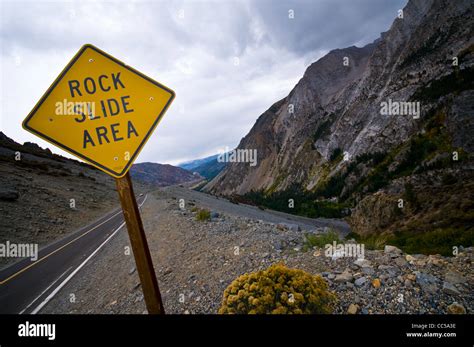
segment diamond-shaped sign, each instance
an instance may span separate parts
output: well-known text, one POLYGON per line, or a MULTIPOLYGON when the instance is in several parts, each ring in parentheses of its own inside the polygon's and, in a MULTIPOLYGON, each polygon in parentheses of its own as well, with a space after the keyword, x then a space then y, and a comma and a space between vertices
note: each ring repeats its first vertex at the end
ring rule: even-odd
POLYGON ((23 128, 47 141, 84 160, 112 176, 117 178, 125 175, 176 95, 173 91, 130 67, 92 45, 87 44, 83 46, 61 73, 23 122, 23 128))

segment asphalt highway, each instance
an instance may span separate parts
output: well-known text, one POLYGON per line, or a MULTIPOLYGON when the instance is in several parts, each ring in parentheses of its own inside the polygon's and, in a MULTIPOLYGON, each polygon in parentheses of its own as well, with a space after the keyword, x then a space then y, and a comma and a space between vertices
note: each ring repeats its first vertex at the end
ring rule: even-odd
MULTIPOLYGON (((19 261, 0 271, 0 314, 32 314, 41 313, 41 310, 78 271, 97 253, 119 231, 126 228, 121 209, 117 209, 96 221, 39 250, 38 258, 35 262, 27 258, 19 261)), ((141 206, 145 203, 147 196, 137 197, 137 203, 141 206)))

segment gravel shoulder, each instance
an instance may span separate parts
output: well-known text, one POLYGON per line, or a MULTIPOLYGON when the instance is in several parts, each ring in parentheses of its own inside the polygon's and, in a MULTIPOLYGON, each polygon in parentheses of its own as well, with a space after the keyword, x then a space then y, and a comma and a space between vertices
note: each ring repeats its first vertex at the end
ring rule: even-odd
POLYGON ((303 230, 312 231, 326 227, 331 228, 338 231, 342 237, 350 232, 350 227, 344 220, 323 218, 313 219, 285 213, 268 209, 262 210, 254 206, 231 203, 226 199, 184 188, 177 186, 170 186, 163 189, 163 193, 174 199, 182 199, 186 202, 196 203, 201 207, 227 214, 243 217, 256 220, 262 220, 271 223, 287 223, 297 225, 303 230))

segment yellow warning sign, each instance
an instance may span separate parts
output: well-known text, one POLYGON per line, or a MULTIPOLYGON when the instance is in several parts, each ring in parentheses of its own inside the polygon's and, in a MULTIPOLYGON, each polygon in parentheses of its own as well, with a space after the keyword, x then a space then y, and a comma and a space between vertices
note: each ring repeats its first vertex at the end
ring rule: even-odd
POLYGON ((173 91, 130 67, 92 45, 87 44, 82 47, 61 73, 23 122, 23 128, 49 142, 86 161, 112 176, 118 178, 124 176, 129 169, 172 101, 175 95, 173 91))

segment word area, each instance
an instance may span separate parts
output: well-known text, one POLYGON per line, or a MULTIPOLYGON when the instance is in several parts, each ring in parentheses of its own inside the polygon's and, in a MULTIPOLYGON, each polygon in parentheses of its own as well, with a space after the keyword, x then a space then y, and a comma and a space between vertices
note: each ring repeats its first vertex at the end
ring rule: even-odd
MULTIPOLYGON (((99 120, 110 117, 117 117, 134 112, 131 103, 129 95, 123 95, 117 98, 105 98, 99 101, 99 107, 88 108, 78 107, 74 109, 76 116, 74 119, 77 123, 90 122, 97 122, 97 126, 92 130, 84 129, 82 139, 83 149, 94 147, 124 140, 125 138, 129 139, 133 136, 138 137, 139 135, 131 119, 114 122, 114 123, 106 126, 101 124, 99 120)), ((108 93, 114 90, 121 90, 126 91, 126 86, 121 78, 120 72, 108 75, 102 74, 96 78, 92 77, 87 77, 82 80, 69 80, 68 85, 71 98, 84 97, 98 93, 108 93)))

